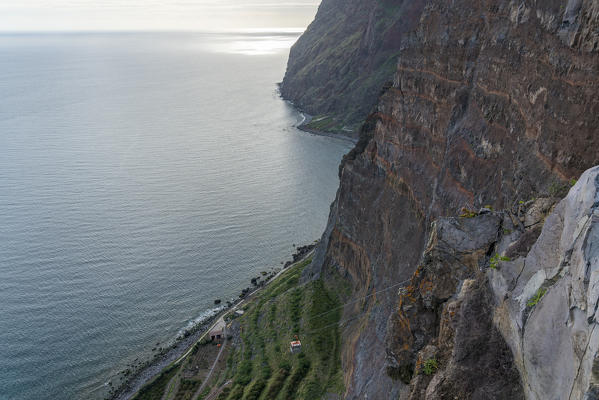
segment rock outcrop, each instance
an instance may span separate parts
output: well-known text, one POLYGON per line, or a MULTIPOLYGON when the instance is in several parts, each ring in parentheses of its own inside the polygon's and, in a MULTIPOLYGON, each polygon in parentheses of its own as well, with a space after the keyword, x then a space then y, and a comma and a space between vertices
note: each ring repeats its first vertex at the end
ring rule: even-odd
POLYGON ((433 224, 432 233, 421 263, 408 286, 401 289, 399 307, 390 319, 389 370, 410 387, 408 399, 569 399, 596 399, 599 392, 599 335, 597 317, 599 296, 599 166, 585 172, 563 201, 552 207, 556 199, 538 199, 519 212, 492 212, 468 218, 441 218, 433 224), (522 252, 514 258, 505 256, 516 247, 522 252), (542 227, 531 244, 529 238, 538 226, 542 227))
MULTIPOLYGON (((538 240, 527 255, 502 264, 495 270, 489 272, 489 277, 497 303, 494 319, 511 349, 522 378, 527 399, 597 399, 599 394, 599 335, 597 314, 599 302, 599 166, 584 173, 567 197, 556 206, 554 211, 546 220, 538 240)), ((498 251, 509 250, 511 238, 499 242, 498 251)))
MULTIPOLYGON (((438 351, 440 358, 476 342, 476 337, 465 337, 461 344, 448 337, 442 346, 433 343, 439 334, 423 328, 421 347, 404 354, 396 348, 399 332, 394 315, 398 308, 398 294, 388 287, 410 278, 417 268, 431 232, 431 222, 440 217, 488 206, 507 210, 540 194, 546 197, 564 196, 571 180, 599 162, 599 57, 597 53, 597 0, 541 1, 469 0, 411 2, 411 12, 392 14, 396 25, 406 28, 398 42, 392 42, 398 56, 392 84, 385 86, 377 105, 362 127, 360 143, 344 160, 340 172, 340 188, 331 209, 328 227, 305 279, 321 276, 352 288, 346 299, 364 298, 345 308, 344 315, 350 322, 343 329, 344 346, 342 353, 347 398, 395 398, 429 388, 429 382, 407 387, 399 379, 414 369, 421 351, 438 351)), ((362 79, 368 79, 368 70, 359 68, 374 58, 373 53, 359 52, 368 37, 366 27, 379 19, 370 12, 386 2, 324 0, 316 20, 293 51, 282 93, 313 114, 348 108, 357 101, 336 88, 349 87, 349 74, 337 68, 356 68, 362 79), (354 40, 338 54, 333 47, 343 36, 354 40)), ((525 315, 532 319, 539 310, 516 312, 511 296, 493 324, 481 317, 479 331, 488 333, 495 343, 502 344, 495 354, 505 368, 487 388, 493 390, 514 375, 505 348, 509 348, 526 397, 539 390, 539 373, 519 354, 535 345, 510 339, 521 326, 514 322, 525 315)), ((466 334, 460 327, 470 312, 483 317, 492 305, 492 299, 479 297, 490 284, 495 294, 498 277, 480 274, 474 266, 486 256, 466 253, 457 255, 471 260, 460 273, 453 306, 455 313, 444 326, 466 334)), ((505 251, 515 259, 526 256, 540 233, 540 224, 524 227, 536 218, 531 213, 529 222, 522 222, 520 239, 505 251)), ((444 382, 458 382, 464 374, 477 368, 494 368, 485 360, 474 360, 462 370, 448 371, 444 382)), ((445 314, 436 306, 421 318, 441 319, 445 314)), ((533 278, 548 286, 552 270, 533 278)), ((427 302, 418 300, 413 309, 427 310, 427 302)), ((535 285, 529 284, 519 301, 524 301, 535 285)), ((546 212, 547 205, 536 204, 537 216, 546 212)), ((431 393, 466 393, 467 387, 455 392, 441 391, 431 393)))
POLYGON ((441 219, 433 224, 432 232, 421 264, 416 271, 409 285, 401 290, 399 306, 391 318, 389 349, 389 373, 396 376, 411 387, 408 399, 523 399, 523 392, 510 349, 493 322, 494 299, 486 276, 483 271, 498 237, 503 222, 500 214, 490 213, 475 218, 441 219), (434 365, 426 371, 427 362, 434 365))

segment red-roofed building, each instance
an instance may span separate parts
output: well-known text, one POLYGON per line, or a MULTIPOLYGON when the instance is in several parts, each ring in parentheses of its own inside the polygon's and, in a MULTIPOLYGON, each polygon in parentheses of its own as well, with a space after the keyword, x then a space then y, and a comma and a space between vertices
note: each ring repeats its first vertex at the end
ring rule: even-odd
POLYGON ((290 344, 290 350, 292 354, 300 353, 302 349, 302 345, 300 341, 298 340, 296 341, 292 341, 290 344))

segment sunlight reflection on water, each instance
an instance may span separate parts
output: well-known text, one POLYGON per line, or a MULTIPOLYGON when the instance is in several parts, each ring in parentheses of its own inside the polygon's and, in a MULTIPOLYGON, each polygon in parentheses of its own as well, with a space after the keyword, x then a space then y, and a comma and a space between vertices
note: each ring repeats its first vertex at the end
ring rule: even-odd
POLYGON ((216 40, 211 47, 211 50, 218 53, 222 53, 246 55, 252 56, 276 54, 282 51, 288 50, 298 39, 299 33, 276 32, 278 33, 258 34, 246 34, 230 36, 225 39, 216 40))

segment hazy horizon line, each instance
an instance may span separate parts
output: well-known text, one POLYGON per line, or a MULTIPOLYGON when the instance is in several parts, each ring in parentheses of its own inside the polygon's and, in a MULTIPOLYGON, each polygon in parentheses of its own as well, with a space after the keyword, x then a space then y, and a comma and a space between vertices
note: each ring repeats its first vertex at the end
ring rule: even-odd
POLYGON ((200 30, 190 29, 109 29, 83 30, 74 29, 58 30, 4 30, 0 29, 0 35, 27 35, 50 34, 131 34, 154 33, 192 33, 199 34, 203 33, 208 34, 259 34, 263 33, 280 34, 302 34, 308 27, 297 27, 293 28, 285 27, 280 28, 250 28, 234 29, 214 30, 204 29, 200 30))

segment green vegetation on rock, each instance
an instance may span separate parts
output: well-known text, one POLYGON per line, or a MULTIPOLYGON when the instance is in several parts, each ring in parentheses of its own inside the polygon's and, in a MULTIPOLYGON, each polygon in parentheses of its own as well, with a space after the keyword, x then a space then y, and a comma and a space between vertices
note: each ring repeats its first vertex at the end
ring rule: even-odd
POLYGON ((508 262, 512 260, 508 257, 504 256, 500 256, 500 255, 496 253, 490 260, 490 268, 495 269, 497 269, 498 266, 500 261, 508 262))
POLYGON ((438 363, 436 359, 432 358, 425 361, 422 366, 422 371, 425 375, 429 376, 435 373, 438 368, 438 363))
MULTIPOLYGON (((323 398, 327 393, 338 394, 343 391, 343 384, 340 357, 340 338, 338 327, 341 315, 341 307, 337 295, 340 288, 328 288, 322 280, 300 284, 300 277, 305 267, 311 263, 310 257, 290 267, 263 289, 247 300, 242 309, 246 312, 241 316, 231 314, 226 318, 238 327, 230 341, 226 362, 221 369, 217 369, 206 387, 202 391, 198 399, 203 399, 212 391, 221 389, 217 400, 283 400, 323 398), (298 339, 302 342, 302 351, 293 355, 290 351, 290 342, 298 339)), ((155 379, 143 387, 135 396, 135 400, 170 399, 191 399, 201 385, 201 379, 187 375, 193 369, 192 358, 196 364, 203 354, 210 354, 212 344, 203 341, 194 346, 182 363, 169 366, 155 379)))
POLYGON ((538 303, 546 293, 548 289, 540 287, 537 291, 533 297, 527 302, 527 306, 529 307, 533 307, 537 305, 538 303))

